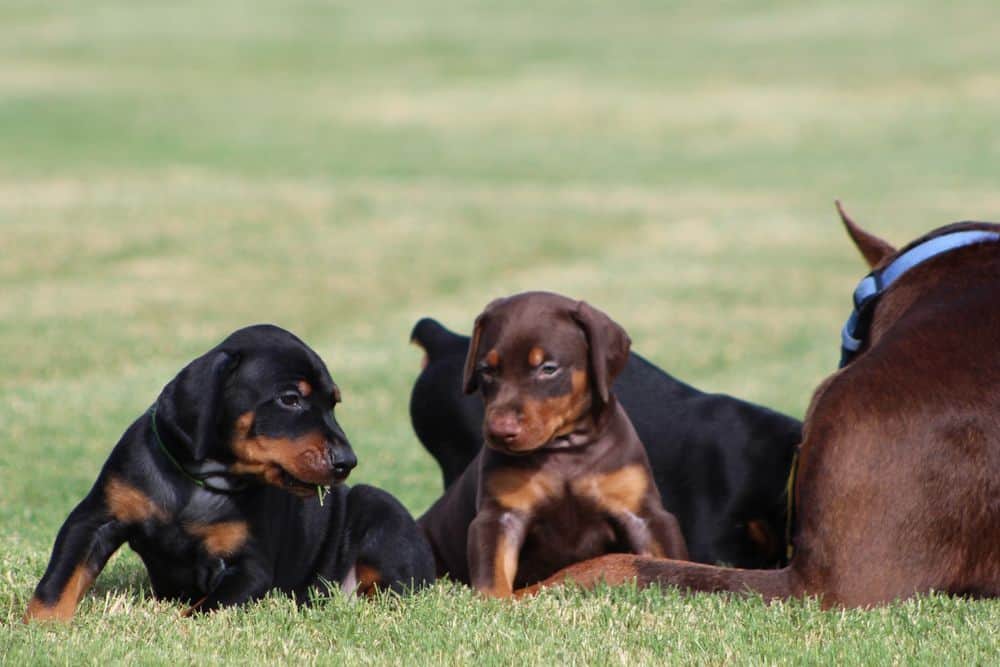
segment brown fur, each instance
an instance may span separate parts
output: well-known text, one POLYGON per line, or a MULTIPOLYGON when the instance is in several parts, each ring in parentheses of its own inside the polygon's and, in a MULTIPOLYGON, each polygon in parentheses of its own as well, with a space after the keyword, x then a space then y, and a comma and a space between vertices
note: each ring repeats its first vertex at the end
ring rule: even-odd
POLYGON ((69 621, 73 616, 76 608, 83 596, 93 583, 96 575, 91 569, 84 565, 80 565, 76 568, 58 600, 53 605, 46 605, 36 597, 31 598, 24 617, 24 621, 35 620, 46 620, 69 621))
POLYGON ((883 240, 867 232, 857 225, 846 212, 839 201, 836 201, 836 207, 843 223, 849 235, 864 258, 871 268, 875 268, 888 257, 896 252, 895 248, 883 240))
POLYGON ((184 526, 187 532, 198 537, 202 540, 206 552, 213 556, 226 557, 238 552, 247 541, 249 534, 248 525, 243 521, 228 521, 214 524, 191 524, 184 526))
POLYGON ((559 480, 542 472, 515 468, 505 468, 489 473, 484 481, 488 494, 504 508, 529 512, 544 500, 558 497, 562 490, 559 480))
POLYGON ((369 565, 360 561, 356 563, 355 568, 358 584, 356 591, 357 595, 370 598, 376 594, 382 581, 382 574, 375 568, 369 565))
MULTIPOLYGON (((585 586, 634 580, 640 585, 671 585, 702 591, 756 592, 769 599, 808 595, 821 597, 824 606, 870 606, 932 590, 975 596, 1000 597, 1000 475, 1000 352, 996 345, 1000 324, 1000 246, 995 241, 957 249, 932 259, 906 273, 883 294, 875 310, 869 338, 852 362, 819 385, 806 416, 795 493, 797 520, 793 535, 796 551, 788 568, 769 571, 738 570, 627 556, 608 556, 564 569, 541 586, 572 579, 585 586)), ((849 232, 869 262, 885 265, 887 244, 845 220, 849 232)), ((923 239, 964 228, 1000 231, 1000 225, 967 223, 937 230, 923 239)))
POLYGON ((759 546, 761 552, 772 558, 777 558, 781 547, 781 539, 771 531, 765 522, 757 520, 750 520, 746 525, 748 537, 759 546))
POLYGON ((537 582, 565 565, 603 553, 619 551, 684 558, 688 555, 676 519, 663 509, 643 447, 625 413, 607 390, 628 354, 628 336, 604 314, 580 302, 545 293, 529 293, 494 302, 477 318, 466 367, 465 387, 480 387, 485 405, 484 434, 487 444, 460 480, 419 521, 435 550, 439 573, 470 584, 488 596, 510 596, 515 587, 537 582), (590 378, 603 377, 603 386, 590 378))
POLYGON ((125 523, 138 523, 152 519, 163 521, 168 519, 167 513, 161 508, 142 491, 126 482, 119 477, 114 476, 109 478, 105 488, 105 496, 108 509, 116 519, 125 523))
POLYGON ((296 439, 262 437, 248 435, 254 419, 253 412, 239 416, 231 446, 238 462, 231 468, 239 474, 253 474, 276 486, 283 486, 302 495, 312 495, 316 489, 299 486, 287 486, 281 471, 286 471, 306 484, 325 484, 328 477, 326 442, 321 434, 312 432, 296 439))
POLYGON ((523 421, 528 446, 514 451, 525 451, 538 448, 558 437, 565 436, 577 428, 581 420, 587 416, 587 412, 590 407, 590 398, 586 372, 582 370, 574 370, 571 379, 571 392, 564 395, 542 399, 525 398, 522 403, 523 421))

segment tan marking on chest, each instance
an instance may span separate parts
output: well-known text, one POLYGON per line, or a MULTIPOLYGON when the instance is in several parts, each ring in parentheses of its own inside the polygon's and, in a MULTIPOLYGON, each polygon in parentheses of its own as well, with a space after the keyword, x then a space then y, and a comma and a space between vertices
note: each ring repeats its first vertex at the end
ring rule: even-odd
POLYGON ((168 517, 167 512, 159 506, 142 491, 119 477, 111 476, 105 486, 105 500, 110 513, 118 520, 127 524, 135 524, 151 519, 166 521, 168 517))
POLYGON ((247 541, 249 533, 247 525, 244 521, 230 521, 211 524, 189 524, 185 526, 187 532, 201 539, 207 553, 213 556, 220 557, 230 556, 238 552, 247 541))
POLYGON ((79 565, 75 569, 56 602, 48 606, 36 597, 32 597, 25 614, 24 621, 48 619, 62 621, 67 621, 72 618, 80 600, 95 580, 95 573, 85 565, 79 565))
POLYGON ((628 512, 638 514, 650 483, 649 471, 641 464, 632 464, 611 472, 587 475, 570 483, 573 494, 590 500, 599 506, 613 513, 628 512))
POLYGON ((486 480, 486 488, 488 495, 504 508, 529 512, 544 501, 561 497, 563 492, 560 482, 553 477, 535 470, 501 469, 488 474, 486 480))

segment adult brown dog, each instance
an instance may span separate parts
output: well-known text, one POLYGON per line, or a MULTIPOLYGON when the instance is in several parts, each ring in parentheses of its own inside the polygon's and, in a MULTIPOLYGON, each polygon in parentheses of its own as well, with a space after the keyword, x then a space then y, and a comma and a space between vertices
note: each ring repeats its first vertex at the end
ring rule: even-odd
POLYGON ((676 518, 664 510, 650 470, 646 451, 609 387, 627 360, 630 342, 624 330, 603 313, 585 303, 544 292, 528 292, 492 302, 477 319, 464 371, 465 392, 480 390, 485 405, 484 432, 486 444, 467 470, 418 521, 433 546, 438 573, 469 584, 489 596, 509 596, 514 588, 535 583, 568 564, 606 553, 625 551, 652 556, 688 557, 676 518))
POLYGON ((1000 224, 963 222, 937 229, 897 253, 888 243, 860 229, 840 210, 848 232, 873 270, 855 293, 857 309, 845 329, 845 366, 818 386, 806 417, 795 494, 797 517, 793 539, 796 551, 788 567, 780 570, 737 570, 633 556, 610 556, 569 567, 541 585, 569 579, 587 587, 603 580, 613 585, 635 579, 639 585, 674 585, 698 591, 756 592, 767 598, 819 596, 825 606, 869 606, 933 590, 977 597, 1000 596, 1000 298, 1000 224))

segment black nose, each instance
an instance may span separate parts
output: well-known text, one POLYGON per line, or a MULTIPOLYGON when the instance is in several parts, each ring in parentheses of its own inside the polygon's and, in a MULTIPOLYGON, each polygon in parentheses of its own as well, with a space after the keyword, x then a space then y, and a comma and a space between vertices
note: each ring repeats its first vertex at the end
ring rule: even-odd
POLYGON ((350 473, 357 465, 357 458, 351 449, 343 447, 338 447, 333 452, 332 468, 334 477, 339 481, 346 479, 350 473))

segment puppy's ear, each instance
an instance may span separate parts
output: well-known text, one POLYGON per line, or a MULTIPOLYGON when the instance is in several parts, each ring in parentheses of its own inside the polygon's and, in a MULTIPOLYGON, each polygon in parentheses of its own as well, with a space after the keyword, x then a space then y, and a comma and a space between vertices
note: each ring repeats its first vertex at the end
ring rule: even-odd
POLYGON ((842 221, 850 237, 872 270, 883 260, 896 252, 895 248, 880 238, 864 230, 856 224, 846 212, 838 199, 835 204, 842 221))
POLYGON ((610 388, 614 380, 623 370, 628 358, 631 341, 624 329, 604 313, 581 300, 572 315, 583 330, 587 340, 593 385, 602 402, 607 403, 610 396, 610 388))
POLYGON ((490 315, 491 311, 506 299, 500 298, 491 301, 477 317, 475 321, 463 373, 463 390, 465 394, 472 394, 477 390, 478 384, 476 373, 476 363, 482 331, 490 315))
POLYGON ((202 460, 209 457, 218 444, 223 408, 223 396, 226 382, 239 362, 239 354, 227 350, 215 349, 191 362, 165 387, 158 398, 156 418, 159 425, 173 437, 185 442, 193 460, 202 460))

